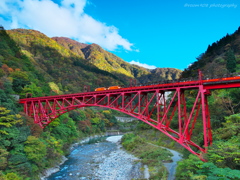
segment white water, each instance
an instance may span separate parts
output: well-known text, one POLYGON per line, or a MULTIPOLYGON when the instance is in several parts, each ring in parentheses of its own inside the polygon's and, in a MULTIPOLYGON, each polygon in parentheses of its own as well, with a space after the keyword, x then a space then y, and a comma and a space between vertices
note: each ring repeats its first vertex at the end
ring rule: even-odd
POLYGON ((120 136, 112 136, 107 138, 106 140, 110 142, 115 143, 120 142, 120 141, 122 137, 122 135, 118 135, 120 136))

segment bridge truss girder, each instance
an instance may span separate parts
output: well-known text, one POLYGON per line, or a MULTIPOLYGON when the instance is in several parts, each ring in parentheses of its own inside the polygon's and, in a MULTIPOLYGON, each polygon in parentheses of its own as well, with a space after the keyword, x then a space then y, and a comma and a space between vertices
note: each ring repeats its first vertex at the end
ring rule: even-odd
POLYGON ((207 99, 207 95, 210 95, 209 90, 204 89, 202 85, 196 85, 190 89, 197 89, 196 96, 194 102, 189 102, 185 97, 185 93, 188 88, 182 87, 178 87, 171 89, 163 89, 139 90, 126 92, 118 91, 88 94, 78 94, 70 96, 55 96, 43 99, 34 98, 24 102, 24 110, 27 115, 34 118, 34 122, 38 124, 43 128, 53 121, 55 119, 61 115, 72 110, 84 107, 97 106, 110 108, 122 112, 138 119, 157 129, 172 139, 180 144, 192 153, 198 156, 202 159, 201 154, 206 153, 207 148, 212 142, 212 138, 209 112, 207 99), (203 139, 200 145, 193 141, 194 131, 195 124, 201 125, 203 129, 203 139), (166 95, 166 91, 171 91, 171 98, 166 95))

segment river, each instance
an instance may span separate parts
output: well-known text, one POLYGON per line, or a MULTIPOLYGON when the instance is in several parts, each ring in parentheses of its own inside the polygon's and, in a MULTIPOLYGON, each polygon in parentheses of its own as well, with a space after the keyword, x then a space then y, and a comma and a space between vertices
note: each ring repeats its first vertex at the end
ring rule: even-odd
POLYGON ((181 160, 182 159, 182 155, 179 152, 166 148, 167 149, 173 154, 172 158, 172 162, 168 163, 164 163, 164 165, 167 169, 169 173, 168 178, 168 180, 174 180, 175 178, 176 169, 177 165, 177 162, 181 160))
MULTIPOLYGON (((137 158, 129 154, 125 151, 121 149, 121 146, 119 142, 122 136, 111 136, 106 139, 107 141, 89 144, 82 144, 75 147, 67 158, 69 159, 65 163, 60 166, 60 170, 57 172, 44 179, 47 180, 121 180, 142 179, 149 179, 149 174, 147 166, 144 166, 140 163, 139 163, 137 158)), ((169 172, 169 176, 168 180, 173 180, 176 166, 176 161, 178 161, 180 156, 178 152, 171 150, 170 151, 174 154, 172 163, 163 163, 168 168, 169 172)))
POLYGON ((97 143, 80 145, 75 148, 67 158, 69 159, 65 163, 60 166, 60 171, 57 172, 49 176, 46 180, 82 180, 80 179, 89 180, 126 180, 134 178, 143 178, 144 175, 140 169, 142 168, 142 163, 137 162, 137 158, 127 153, 119 147, 121 147, 119 141, 122 136, 114 136, 106 139, 107 141, 97 143))

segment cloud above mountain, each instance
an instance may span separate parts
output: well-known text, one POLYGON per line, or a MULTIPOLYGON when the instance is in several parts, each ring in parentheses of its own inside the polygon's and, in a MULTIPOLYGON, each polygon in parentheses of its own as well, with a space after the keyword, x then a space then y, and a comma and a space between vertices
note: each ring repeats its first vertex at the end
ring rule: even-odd
POLYGON ((56 36, 62 36, 71 38, 83 43, 95 43, 99 45, 108 50, 113 51, 119 48, 122 48, 129 51, 133 51, 132 46, 134 45, 120 35, 118 30, 115 26, 111 26, 107 25, 103 22, 100 22, 84 12, 84 7, 88 4, 86 0, 63 0, 57 3, 51 0, 0 0, 0 22, 6 29, 19 28, 26 28, 38 30, 51 37, 56 36))
POLYGON ((157 67, 153 65, 149 65, 144 63, 139 63, 141 62, 137 61, 132 60, 132 61, 128 63, 133 64, 149 69, 156 69, 157 67))

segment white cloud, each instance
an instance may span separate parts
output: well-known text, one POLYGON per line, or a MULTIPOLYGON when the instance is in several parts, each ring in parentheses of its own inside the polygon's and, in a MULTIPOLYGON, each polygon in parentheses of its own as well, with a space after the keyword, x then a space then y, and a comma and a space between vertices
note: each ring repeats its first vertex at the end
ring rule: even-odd
POLYGON ((153 65, 149 65, 144 63, 139 63, 141 62, 137 61, 132 60, 132 61, 128 63, 133 64, 149 69, 153 69, 157 68, 157 67, 153 65))
POLYGON ((4 19, 3 24, 1 24, 7 28, 28 28, 38 30, 51 37, 56 36, 62 36, 66 37, 73 38, 83 43, 94 43, 98 44, 104 48, 108 50, 115 50, 120 47, 124 48, 123 49, 131 51, 133 44, 128 41, 129 40, 123 38, 119 33, 117 28, 113 26, 109 26, 102 22, 96 20, 84 12, 84 8, 87 4, 87 0, 63 0, 58 4, 50 0, 0 0, 0 14, 4 19))

